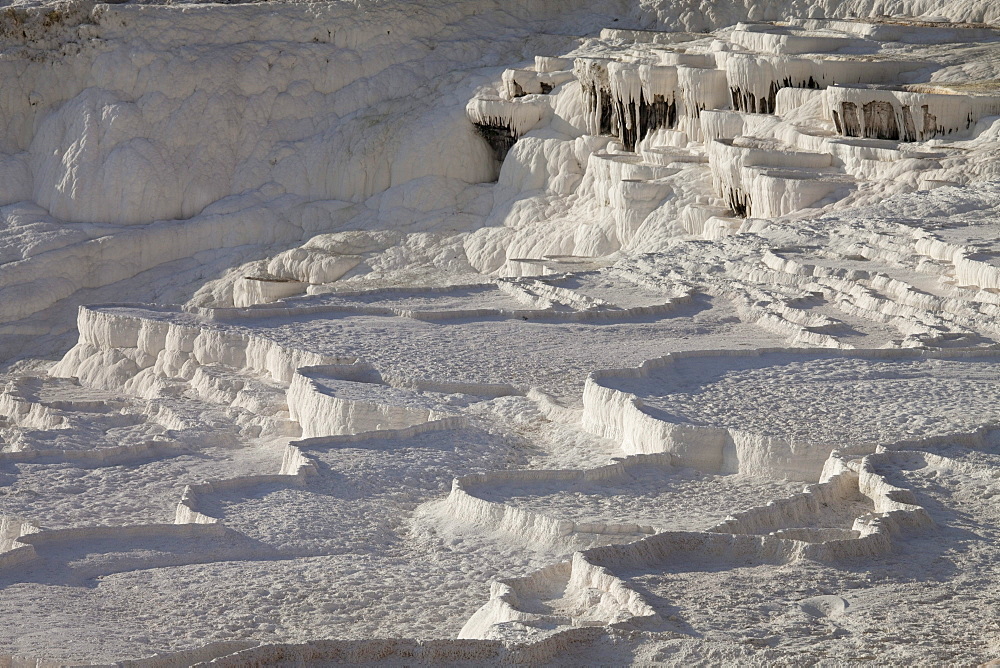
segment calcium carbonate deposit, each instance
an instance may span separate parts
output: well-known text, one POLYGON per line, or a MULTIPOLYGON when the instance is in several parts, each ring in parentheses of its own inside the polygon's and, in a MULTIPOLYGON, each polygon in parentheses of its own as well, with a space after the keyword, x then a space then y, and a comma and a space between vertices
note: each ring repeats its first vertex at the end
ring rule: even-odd
POLYGON ((495 0, 203 2, 0 0, 0 620, 0 666, 511 665, 975 665, 1000 660, 1000 7, 996 0, 495 0))

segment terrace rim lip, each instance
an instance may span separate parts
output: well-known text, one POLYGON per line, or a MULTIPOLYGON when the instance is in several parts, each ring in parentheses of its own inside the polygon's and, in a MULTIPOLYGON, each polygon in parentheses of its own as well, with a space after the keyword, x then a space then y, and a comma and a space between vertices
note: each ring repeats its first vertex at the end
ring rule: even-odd
POLYGON ((986 82, 978 81, 918 83, 908 84, 873 84, 851 83, 835 83, 828 86, 826 90, 849 90, 882 91, 911 93, 929 97, 964 97, 992 99, 996 98, 1000 99, 1000 80, 986 82), (996 93, 989 91, 975 90, 975 86, 988 85, 996 89, 996 93))

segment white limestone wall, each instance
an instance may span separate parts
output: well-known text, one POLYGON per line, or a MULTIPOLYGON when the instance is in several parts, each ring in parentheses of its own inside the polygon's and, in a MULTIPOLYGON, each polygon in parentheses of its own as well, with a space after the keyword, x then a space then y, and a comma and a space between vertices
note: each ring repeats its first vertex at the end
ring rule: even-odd
POLYGON ((770 144, 746 138, 713 140, 708 145, 709 161, 717 194, 724 199, 738 216, 779 216, 804 207, 833 192, 841 184, 824 178, 818 170, 831 166, 832 162, 830 155, 789 150, 778 144, 770 144), (778 168, 806 168, 800 175, 789 169, 778 168))
MULTIPOLYGON (((605 378, 644 378, 654 370, 669 369, 677 360, 716 356, 727 357, 751 356, 779 352, 793 353, 797 349, 763 349, 755 351, 695 351, 674 353, 645 362, 640 367, 591 372, 585 383, 581 423, 584 429, 618 442, 626 454, 669 453, 675 466, 688 466, 710 472, 741 473, 816 482, 828 457, 836 447, 836 443, 799 442, 730 428, 691 425, 660 420, 643 411, 642 401, 634 394, 615 389, 602 383, 605 378)), ((871 351, 831 350, 824 353, 830 355, 909 359, 921 353, 899 349, 880 349, 871 351)), ((976 354, 974 350, 940 353, 958 358, 976 354)), ((871 496, 863 487, 862 493, 871 496)))
POLYGON ((248 372, 284 384, 290 383, 298 367, 338 363, 338 359, 298 349, 287 349, 271 340, 229 328, 225 330, 193 323, 189 325, 171 320, 169 314, 163 319, 146 318, 126 308, 81 307, 78 316, 79 342, 48 372, 55 377, 77 377, 85 385, 110 389, 124 388, 141 396, 154 396, 163 385, 161 379, 193 380, 200 366, 216 364, 235 370, 248 372))
POLYGON ((536 69, 511 69, 505 70, 502 76, 502 91, 505 97, 510 99, 532 94, 547 94, 554 88, 573 79, 572 70, 572 62, 567 59, 559 59, 553 58, 543 59, 541 64, 543 68, 550 68, 558 65, 563 68, 558 70, 548 69, 538 69, 536 56, 536 69))
POLYGON ((791 55, 815 53, 831 53, 857 45, 861 40, 832 32, 806 31, 796 31, 780 26, 739 23, 728 37, 732 43, 748 50, 779 55, 791 55))
POLYGON ((818 204, 825 198, 852 187, 853 181, 847 178, 806 169, 793 170, 785 169, 749 168, 744 174, 744 184, 752 202, 748 214, 768 218, 775 218, 808 208, 818 204))
POLYGON ((657 529, 652 526, 629 523, 595 522, 576 522, 480 498, 477 494, 493 486, 545 482, 605 481, 627 477, 628 468, 639 466, 670 466, 671 456, 661 454, 631 457, 607 466, 583 470, 515 470, 466 475, 455 479, 447 503, 448 513, 458 520, 490 531, 503 533, 521 540, 579 548, 611 542, 616 542, 655 533, 657 529))
POLYGON ((525 278, 521 279, 501 279, 496 282, 499 289, 525 305, 541 309, 550 309, 556 306, 566 307, 579 311, 583 311, 603 309, 618 309, 614 305, 604 300, 586 295, 554 285, 549 281, 525 278))
POLYGON ((536 594, 546 589, 563 584, 568 578, 571 566, 568 561, 547 566, 515 581, 508 580, 491 582, 490 599, 471 616, 459 633, 458 639, 487 639, 495 636, 497 627, 508 622, 518 622, 524 624, 539 623, 558 623, 554 616, 527 612, 521 609, 522 604, 518 592, 536 594))
POLYGON ((739 137, 735 139, 720 139, 709 142, 707 148, 715 185, 720 194, 727 187, 741 187, 740 169, 746 167, 803 168, 819 169, 831 166, 832 162, 831 156, 825 154, 797 151, 776 142, 770 142, 749 137, 739 137))
POLYGON ((476 497, 466 491, 463 481, 456 479, 448 499, 448 512, 465 523, 494 532, 533 542, 538 541, 550 543, 558 539, 569 540, 574 531, 574 523, 569 520, 563 520, 546 516, 538 513, 500 503, 490 502, 476 497))
POLYGON ((585 92, 582 99, 586 106, 586 130, 588 134, 595 135, 607 134, 606 130, 611 131, 611 109, 613 102, 608 68, 614 63, 613 59, 598 57, 579 57, 574 60, 573 73, 585 92))
POLYGON ((915 252, 935 260, 947 262, 953 265, 956 278, 961 286, 976 286, 982 289, 995 289, 1000 288, 1000 268, 990 263, 986 259, 977 257, 974 250, 964 246, 943 241, 934 237, 929 233, 922 231, 913 232, 914 238, 914 248, 915 252))
POLYGON ((733 139, 717 139, 708 144, 709 161, 717 194, 725 200, 733 211, 742 216, 777 217, 806 208, 839 190, 850 187, 851 180, 830 170, 834 160, 829 153, 797 151, 776 142, 766 142, 744 137, 733 139))
POLYGON ((495 96, 489 97, 475 97, 466 104, 466 114, 473 123, 490 126, 508 128, 514 136, 521 137, 537 125, 550 111, 547 100, 543 97, 519 98, 515 100, 510 100, 495 96))
POLYGON ((18 118, 25 126, 8 135, 26 155, 31 174, 31 198, 61 219, 125 223, 146 223, 157 219, 188 218, 222 197, 258 188, 272 179, 283 188, 316 199, 359 199, 411 178, 438 172, 473 181, 491 179, 486 150, 458 116, 449 122, 425 123, 423 132, 441 133, 434 141, 418 144, 408 140, 407 118, 379 126, 341 119, 390 97, 406 95, 428 80, 407 70, 408 64, 430 52, 419 40, 437 32, 447 22, 464 20, 478 8, 469 3, 439 3, 438 11, 413 21, 401 7, 385 6, 375 13, 344 5, 291 5, 277 10, 250 5, 232 6, 221 16, 206 6, 179 11, 156 5, 100 5, 92 14, 93 23, 78 29, 85 35, 76 52, 40 68, 28 64, 30 57, 14 57, 7 80, 25 80, 32 85, 9 92, 0 103, 5 118, 18 118), (355 138, 333 130, 339 126, 352 135, 362 131, 369 143, 365 154, 345 150, 355 138), (293 152, 287 142, 309 142, 293 152))
MULTIPOLYGON (((786 527, 808 526, 810 518, 821 516, 826 508, 833 509, 838 504, 855 500, 861 496, 858 481, 858 473, 849 469, 832 476, 822 478, 822 482, 807 487, 805 491, 787 498, 771 501, 766 505, 743 512, 729 518, 711 530, 715 531, 739 534, 766 534, 778 531, 786 527)), ((807 542, 824 542, 811 540, 807 542)), ((787 533, 781 535, 788 537, 787 533)))
POLYGON ((987 95, 966 95, 928 86, 929 91, 866 87, 832 86, 825 91, 825 104, 829 114, 834 118, 838 132, 847 136, 866 137, 904 141, 925 141, 938 137, 967 134, 981 117, 1000 114, 1000 97, 987 95))
POLYGON ((755 137, 766 137, 774 135, 779 123, 779 119, 773 115, 749 113, 724 109, 722 110, 704 110, 699 117, 701 128, 701 135, 706 144, 712 139, 733 139, 740 136, 755 137))
POLYGON ((820 90, 805 88, 797 88, 787 87, 779 90, 776 96, 776 101, 774 114, 778 116, 783 116, 811 101, 823 99, 824 92, 820 90))
POLYGON ((679 31, 665 31, 622 28, 602 28, 599 34, 602 40, 630 43, 657 44, 677 44, 696 39, 696 36, 679 31))
POLYGON ((605 253, 628 245, 648 215, 673 193, 671 185, 661 180, 677 172, 675 168, 645 164, 636 154, 614 154, 596 151, 590 155, 584 176, 579 188, 579 193, 590 198, 598 210, 599 215, 614 226, 605 224, 604 231, 612 247, 601 250, 605 253))
POLYGON ((961 16, 988 16, 997 9, 973 2, 955 2, 932 7, 934 11, 958 24, 953 25, 946 22, 898 21, 863 21, 847 19, 845 15, 831 13, 826 16, 841 18, 817 18, 789 17, 785 23, 806 30, 832 30, 876 41, 912 44, 944 44, 966 40, 979 40, 996 35, 990 27, 971 25, 967 23, 985 22, 990 23, 990 19, 957 18, 961 16))
POLYGON ((452 416, 421 423, 407 428, 380 430, 376 432, 362 432, 351 434, 332 435, 296 440, 295 446, 305 451, 312 447, 319 447, 326 448, 340 446, 349 446, 353 444, 367 442, 375 438, 404 442, 418 435, 439 431, 447 431, 461 428, 467 426, 465 418, 458 416, 452 416))
POLYGON ((879 472, 879 468, 892 460, 893 454, 880 452, 866 457, 862 461, 858 472, 860 490, 874 502, 875 511, 881 516, 872 520, 870 526, 856 524, 855 528, 870 532, 878 531, 894 535, 904 532, 925 529, 935 524, 926 510, 917 503, 911 490, 900 488, 889 483, 879 472))
POLYGON ((317 474, 318 470, 314 461, 307 457, 299 447, 290 444, 286 446, 280 471, 276 474, 238 476, 231 478, 207 481, 198 484, 186 485, 176 508, 174 524, 178 525, 189 524, 221 524, 221 519, 201 513, 199 509, 199 496, 245 489, 259 485, 271 483, 302 485, 306 483, 306 478, 317 474))
POLYGON ((551 565, 523 577, 493 583, 490 601, 477 611, 462 630, 460 637, 491 637, 504 622, 515 621, 544 628, 595 625, 615 625, 625 629, 659 619, 659 614, 641 595, 615 574, 612 569, 659 569, 670 563, 673 558, 697 554, 701 558, 710 557, 784 563, 800 557, 804 545, 795 541, 761 537, 714 533, 666 532, 628 544, 599 547, 575 553, 570 561, 551 565), (559 609, 544 613, 545 603, 559 598, 559 609), (531 612, 525 611, 526 603, 531 604, 531 612))
POLYGON ((496 189, 495 200, 501 202, 508 197, 512 198, 533 190, 542 190, 561 195, 571 195, 580 183, 584 170, 579 157, 588 155, 585 140, 570 142, 556 138, 531 135, 519 140, 510 151, 501 168, 496 189))
POLYGON ((288 389, 287 400, 291 419, 299 422, 303 438, 405 428, 446 417, 430 408, 396 405, 389 399, 385 403, 338 397, 306 374, 297 371, 293 376, 288 389))
POLYGON ((535 71, 541 73, 550 73, 568 71, 572 72, 573 63, 573 59, 553 56, 545 56, 535 55, 535 71))
POLYGON ((640 100, 644 98, 651 101, 653 91, 648 89, 652 85, 660 95, 666 94, 668 100, 675 96, 676 84, 676 68, 658 67, 654 70, 647 66, 646 82, 640 76, 640 68, 638 64, 611 61, 607 65, 607 71, 611 96, 615 106, 615 117, 618 130, 615 134, 621 137, 625 131, 630 131, 634 135, 639 132, 640 122, 640 100), (644 91, 644 82, 648 90, 644 91))
POLYGON ((603 554, 599 552, 582 553, 578 552, 573 555, 568 589, 583 593, 595 592, 600 596, 595 605, 591 596, 581 596, 586 605, 585 620, 607 624, 633 623, 641 619, 656 619, 659 615, 643 598, 640 594, 606 568, 598 564, 603 554))
POLYGON ((218 518, 213 517, 203 514, 197 510, 199 500, 198 495, 200 491, 209 492, 213 489, 209 483, 197 485, 187 485, 182 492, 181 498, 175 511, 175 524, 215 524, 219 522, 218 518))
POLYGON ((307 285, 300 281, 267 277, 244 277, 237 280, 233 287, 233 302, 236 307, 244 307, 253 305, 273 302, 296 295, 305 294, 307 285))
MULTIPOLYGON (((162 661, 170 661, 169 666, 186 666, 203 657, 207 665, 223 668, 240 668, 290 662, 301 664, 325 663, 351 665, 375 665, 382 663, 409 665, 449 665, 453 664, 498 665, 540 665, 557 663, 571 651, 599 640, 605 631, 599 628, 575 628, 551 634, 528 643, 511 642, 507 639, 425 639, 375 638, 355 640, 314 640, 304 643, 255 644, 244 649, 234 647, 212 651, 211 645, 200 653, 183 652, 158 656, 150 660, 135 662, 137 668, 162 668, 162 661)), ((39 662, 38 668, 55 668, 39 662)))
POLYGON ((551 628, 555 626, 604 626, 612 624, 633 623, 641 619, 657 619, 658 615, 637 592, 605 568, 594 564, 588 557, 590 551, 584 553, 578 552, 568 561, 550 565, 521 578, 492 582, 490 600, 471 617, 459 634, 459 638, 493 638, 498 626, 511 621, 542 628, 551 628), (560 598, 569 609, 548 612, 527 612, 523 608, 530 600, 560 598))
POLYGON ((678 128, 695 141, 702 139, 702 126, 700 120, 701 113, 706 110, 723 109, 730 105, 731 99, 726 72, 720 69, 679 65, 677 69, 678 84, 682 95, 682 114, 678 128))
POLYGON ((36 525, 22 520, 4 515, 0 516, 0 554, 7 553, 13 550, 17 550, 25 546, 25 544, 18 539, 26 535, 37 533, 43 529, 36 525))
POLYGON ((272 276, 310 284, 321 284, 335 282, 361 262, 362 256, 354 254, 341 254, 320 246, 321 240, 313 240, 309 245, 288 250, 278 254, 269 260, 267 266, 267 273, 272 276))
POLYGON ((776 106, 776 97, 779 90, 786 87, 821 89, 835 84, 886 83, 897 81, 900 73, 917 69, 923 65, 916 61, 912 62, 843 57, 802 57, 756 53, 731 53, 725 59, 725 68, 732 97, 733 108, 756 113, 774 113, 776 106))
MULTIPOLYGON (((640 142, 650 130, 646 127, 639 131, 643 117, 656 101, 671 105, 670 117, 659 120, 662 128, 677 128, 697 140, 701 136, 700 115, 702 110, 728 107, 731 99, 725 70, 718 70, 705 54, 683 54, 671 53, 663 55, 666 62, 659 64, 621 62, 591 58, 579 58, 575 73, 584 86, 594 86, 598 93, 597 105, 611 103, 613 116, 610 132, 619 137, 630 131, 640 142)), ((598 116, 592 112, 587 130, 598 135, 600 126, 598 116)))
MULTIPOLYGON (((834 292, 839 307, 848 313, 893 326, 905 336, 903 346, 919 346, 941 341, 950 333, 968 333, 981 324, 984 315, 994 316, 993 299, 983 292, 983 304, 972 313, 964 303, 952 298, 943 298, 922 292, 903 282, 879 273, 864 272, 854 269, 845 271, 832 268, 800 263, 781 258, 772 253, 764 253, 763 260, 764 265, 792 276, 808 276, 819 285, 834 292)), ((956 245, 935 243, 928 232, 921 230, 916 232, 906 231, 911 240, 907 245, 910 253, 919 258, 933 252, 943 252, 942 260, 952 264, 949 273, 957 266, 965 266, 967 257, 975 257, 973 249, 963 249, 956 245)), ((889 244, 879 235, 871 235, 871 256, 892 262, 899 261, 899 248, 895 242, 889 244)), ((989 264, 990 257, 971 261, 983 270, 980 281, 986 282, 997 273, 989 264)), ((767 280, 781 280, 780 273, 767 280)))
POLYGON ((0 391, 0 416, 6 419, 7 423, 23 428, 45 430, 57 428, 64 422, 64 418, 58 415, 47 406, 31 398, 16 380, 11 380, 0 391))
POLYGON ((601 386, 591 373, 586 382, 583 397, 582 427, 603 437, 620 442, 623 451, 630 454, 650 454, 660 452, 667 452, 674 456, 677 466, 688 466, 711 472, 723 471, 726 432, 721 429, 712 429, 667 423, 656 419, 643 412, 638 397, 601 386))

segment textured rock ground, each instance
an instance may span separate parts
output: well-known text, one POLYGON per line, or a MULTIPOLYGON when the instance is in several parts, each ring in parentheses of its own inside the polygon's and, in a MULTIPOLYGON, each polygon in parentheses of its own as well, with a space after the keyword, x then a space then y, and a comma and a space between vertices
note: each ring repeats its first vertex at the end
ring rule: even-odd
POLYGON ((998 418, 997 165, 1000 131, 1000 15, 993 2, 906 0, 885 17, 880 3, 488 2, 11 4, 0 10, 0 614, 0 663, 166 665, 432 664, 972 664, 996 659, 998 418))

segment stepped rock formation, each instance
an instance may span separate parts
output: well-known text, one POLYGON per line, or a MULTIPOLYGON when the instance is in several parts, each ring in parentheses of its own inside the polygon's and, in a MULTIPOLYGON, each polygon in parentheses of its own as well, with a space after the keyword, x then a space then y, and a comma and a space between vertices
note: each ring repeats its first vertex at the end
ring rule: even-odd
POLYGON ((1000 630, 994 614, 1000 558, 1000 161, 1000 4, 985 0, 712 1, 674 0, 169 3, 36 0, 0 5, 0 614, 0 665, 807 665, 838 662, 969 666, 1000 659, 1000 630))

